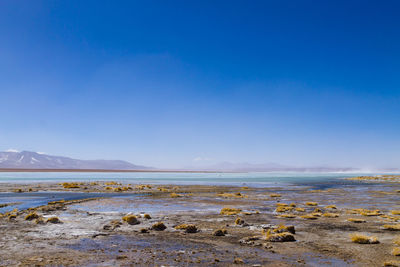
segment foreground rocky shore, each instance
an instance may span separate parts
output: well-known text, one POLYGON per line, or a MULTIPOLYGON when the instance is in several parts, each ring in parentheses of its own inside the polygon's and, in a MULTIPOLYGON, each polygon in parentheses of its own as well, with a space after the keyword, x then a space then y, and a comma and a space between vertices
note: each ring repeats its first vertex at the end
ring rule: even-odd
POLYGON ((15 192, 10 202, 1 204, 0 227, 0 266, 211 266, 400 266, 400 184, 381 180, 368 183, 368 179, 359 178, 355 182, 332 185, 303 185, 261 188, 222 186, 131 185, 114 182, 45 183, 37 184, 1 184, 0 192, 15 192), (16 209, 25 196, 33 198, 45 196, 53 199, 45 204, 21 210, 16 209), (65 193, 61 199, 54 191, 65 193), (72 192, 82 192, 81 198, 77 195, 72 192), (97 196, 91 193, 102 193, 97 196))

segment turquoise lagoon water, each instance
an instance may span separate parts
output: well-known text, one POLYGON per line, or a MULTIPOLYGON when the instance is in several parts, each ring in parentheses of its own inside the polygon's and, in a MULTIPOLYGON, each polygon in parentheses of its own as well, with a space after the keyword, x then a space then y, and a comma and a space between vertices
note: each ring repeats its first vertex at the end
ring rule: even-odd
POLYGON ((262 173, 163 173, 157 172, 113 173, 90 173, 84 172, 80 173, 44 172, 35 172, 31 173, 17 172, 9 172, 7 173, 0 173, 0 183, 17 183, 59 182, 86 181, 110 181, 110 180, 133 184, 142 183, 167 184, 198 184, 221 185, 246 185, 258 187, 267 186, 280 186, 290 184, 330 183, 341 182, 345 181, 344 178, 362 175, 370 175, 372 174, 354 173, 262 173))

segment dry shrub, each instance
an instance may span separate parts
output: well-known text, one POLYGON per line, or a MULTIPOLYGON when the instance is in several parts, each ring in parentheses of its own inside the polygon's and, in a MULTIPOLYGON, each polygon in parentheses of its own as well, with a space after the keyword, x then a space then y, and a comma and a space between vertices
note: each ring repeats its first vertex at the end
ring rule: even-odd
POLYGON ((315 220, 319 218, 313 214, 307 214, 305 215, 300 216, 301 218, 311 220, 315 220))
POLYGON ((47 219, 46 222, 46 223, 50 223, 57 224, 61 223, 61 220, 57 217, 51 217, 47 219))
POLYGON ((213 234, 215 236, 225 236, 227 234, 227 230, 225 229, 218 229, 214 231, 213 234))
POLYGON ((356 218, 351 218, 347 219, 347 221, 355 223, 365 223, 366 221, 367 220, 356 218))
POLYGON ((337 209, 336 205, 328 205, 324 208, 331 209, 337 209))
POLYGON ((383 266, 388 267, 400 267, 400 261, 388 261, 384 262, 383 266))
POLYGON ((163 222, 158 222, 154 224, 153 224, 151 228, 152 229, 158 231, 162 231, 166 229, 167 228, 163 222))
POLYGON ((400 256, 400 247, 395 247, 394 249, 393 247, 392 254, 392 255, 396 256, 400 256))
POLYGON ((198 230, 196 226, 197 225, 191 224, 182 224, 174 227, 176 228, 174 229, 181 230, 185 230, 186 233, 194 233, 198 232, 198 230))
POLYGON ((273 198, 281 197, 281 195, 276 193, 272 193, 274 194, 270 194, 270 197, 273 198))
POLYGON ((278 217, 285 218, 294 218, 298 217, 294 214, 282 214, 277 216, 280 216, 278 217))
POLYGON ((296 241, 293 234, 287 232, 277 233, 271 233, 271 229, 266 232, 266 241, 273 242, 291 242, 296 241))
POLYGON ((235 208, 224 207, 226 208, 222 208, 220 212, 221 215, 236 215, 238 214, 243 210, 235 208))
POLYGON ((30 213, 25 216, 25 220, 27 220, 31 221, 31 220, 39 218, 39 215, 37 213, 33 212, 31 213, 30 213))
POLYGON ((335 213, 326 213, 322 215, 323 217, 334 218, 339 217, 339 214, 335 213))
POLYGON ((62 183, 62 186, 65 188, 80 188, 79 184, 77 183, 72 183, 64 182, 66 183, 62 183))
POLYGON ((395 224, 393 225, 383 225, 383 228, 387 230, 394 231, 400 231, 400 224, 395 224))
POLYGON ((351 241, 355 243, 362 244, 375 244, 379 243, 377 237, 371 236, 373 237, 360 234, 354 233, 355 234, 350 234, 351 241))
POLYGON ((136 216, 134 215, 129 214, 122 217, 123 222, 124 221, 131 225, 135 225, 140 223, 136 216))

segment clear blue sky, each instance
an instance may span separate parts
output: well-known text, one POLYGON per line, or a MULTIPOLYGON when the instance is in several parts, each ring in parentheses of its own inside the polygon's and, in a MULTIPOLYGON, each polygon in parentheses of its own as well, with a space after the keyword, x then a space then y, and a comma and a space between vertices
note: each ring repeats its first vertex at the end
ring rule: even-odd
POLYGON ((202 162, 274 162, 301 166, 318 165, 374 167, 400 167, 400 1, 101 1, 25 1, 3 0, 0 4, 0 150, 12 148, 87 159, 95 158, 124 159, 134 163, 162 167, 180 167, 202 162))

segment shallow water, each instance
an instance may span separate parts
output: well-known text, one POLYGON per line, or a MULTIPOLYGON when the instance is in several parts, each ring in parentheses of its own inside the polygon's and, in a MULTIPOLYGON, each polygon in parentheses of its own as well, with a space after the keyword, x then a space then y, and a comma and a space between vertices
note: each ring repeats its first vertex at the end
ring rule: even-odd
POLYGON ((153 172, 117 173, 78 173, 46 172, 23 173, 19 172, 9 172, 7 173, 0 173, 0 183, 4 182, 9 183, 27 183, 50 182, 83 181, 107 181, 111 180, 126 183, 134 183, 179 184, 189 185, 193 184, 222 185, 234 185, 238 186, 247 185, 254 187, 275 186, 282 186, 292 184, 311 184, 318 182, 327 186, 333 183, 341 182, 344 178, 362 175, 371 175, 373 174, 351 173, 297 173, 293 172, 289 173, 159 173, 153 172))
MULTIPOLYGON (((1 213, 13 210, 15 207, 19 210, 23 210, 40 206, 45 205, 52 201, 67 200, 76 200, 90 198, 109 197, 113 197, 123 195, 116 193, 92 193, 70 192, 54 192, 44 191, 46 192, 8 193, 0 193, 0 204, 11 203, 14 204, 1 208, 0 209, 1 213)), ((128 194, 132 197, 139 195, 137 194, 128 194)), ((125 193, 124 196, 128 196, 125 193)))

